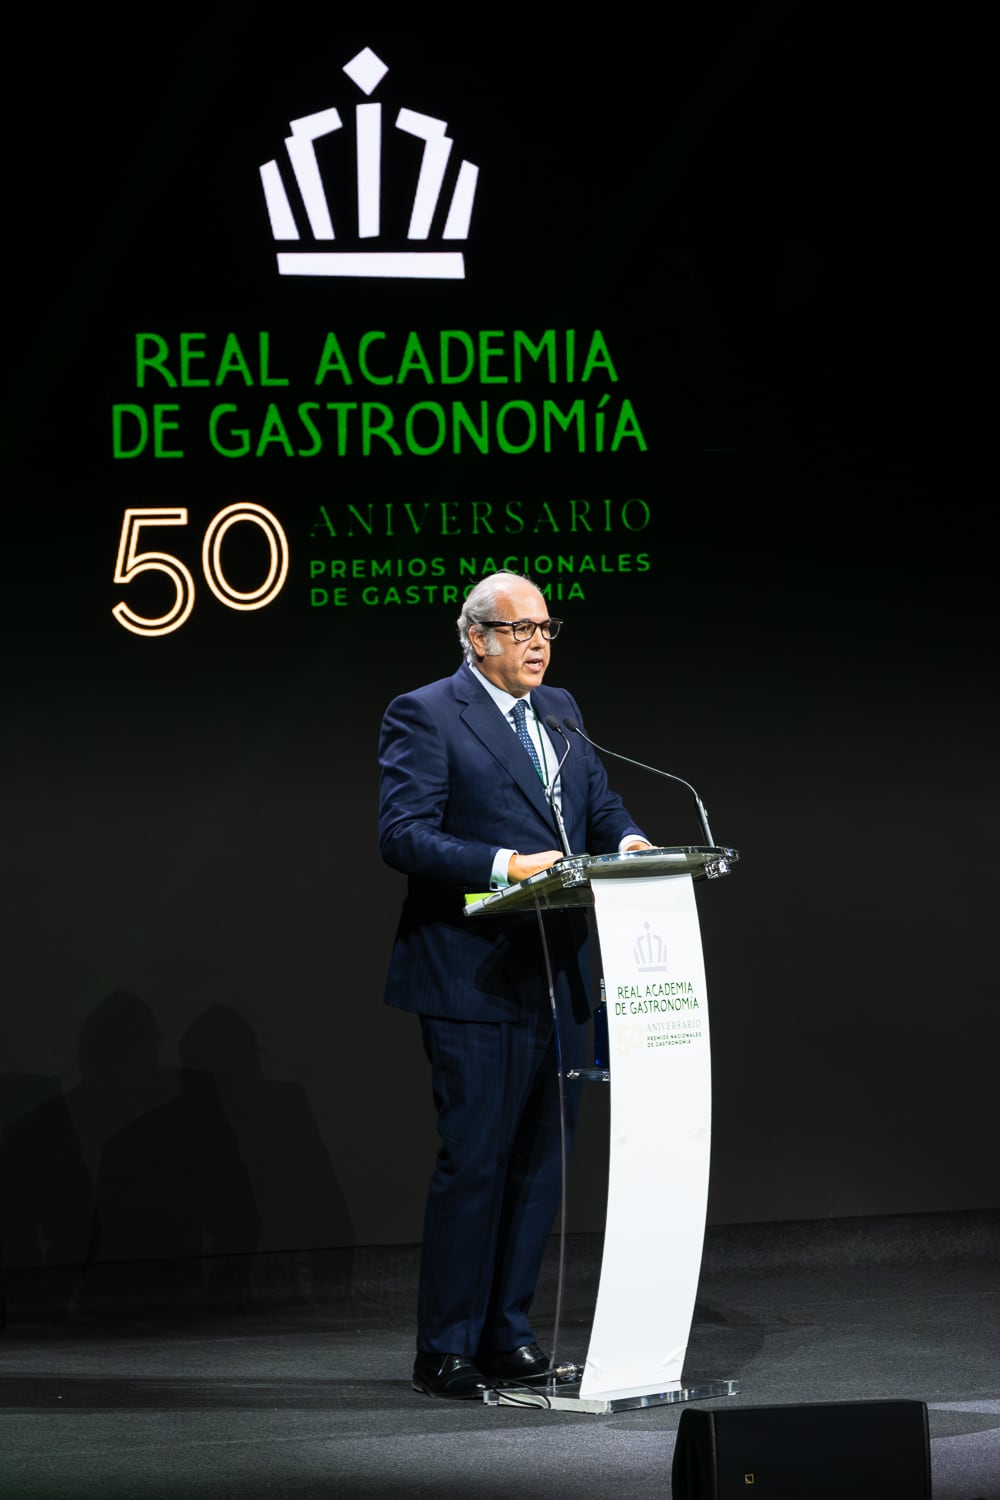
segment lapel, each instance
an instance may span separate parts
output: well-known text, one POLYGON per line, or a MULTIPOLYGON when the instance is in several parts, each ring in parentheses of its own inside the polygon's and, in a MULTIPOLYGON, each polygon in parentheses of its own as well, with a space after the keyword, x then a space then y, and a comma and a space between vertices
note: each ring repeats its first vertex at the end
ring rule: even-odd
MULTIPOLYGON (((495 759, 548 825, 553 826, 551 811, 538 775, 529 757, 492 699, 472 680, 469 668, 463 664, 453 676, 452 684, 463 722, 495 759)), ((550 740, 554 737, 543 727, 542 731, 550 740)), ((533 702, 540 690, 534 690, 533 702)))

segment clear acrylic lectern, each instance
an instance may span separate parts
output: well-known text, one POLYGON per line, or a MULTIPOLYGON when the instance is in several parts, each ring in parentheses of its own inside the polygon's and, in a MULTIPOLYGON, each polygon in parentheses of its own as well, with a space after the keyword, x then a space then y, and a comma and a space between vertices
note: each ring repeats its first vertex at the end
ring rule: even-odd
MULTIPOLYGON (((707 991, 693 881, 725 876, 739 857, 733 848, 679 846, 612 855, 568 857, 543 873, 468 905, 465 915, 473 921, 534 909, 548 966, 545 912, 570 907, 592 907, 600 950, 608 1026, 609 1068, 587 1071, 607 1080, 610 1088, 610 1165, 602 1266, 587 1356, 579 1380, 552 1376, 530 1394, 524 1386, 506 1396, 503 1389, 487 1392, 487 1403, 605 1412, 734 1394, 735 1380, 684 1382, 683 1370, 699 1277, 706 1219, 711 1137, 711 1081, 707 991)), ((562 1254, 556 1323, 557 1341, 562 1277, 562 1254)))

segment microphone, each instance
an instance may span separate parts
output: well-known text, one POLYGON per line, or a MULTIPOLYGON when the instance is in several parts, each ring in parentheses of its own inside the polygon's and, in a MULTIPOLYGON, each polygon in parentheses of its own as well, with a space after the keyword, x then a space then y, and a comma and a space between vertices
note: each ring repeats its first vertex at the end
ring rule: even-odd
POLYGON ((709 825, 707 811, 697 791, 690 783, 676 775, 640 762, 600 746, 587 735, 577 721, 571 717, 564 717, 563 723, 569 730, 578 734, 589 744, 601 753, 650 772, 675 781, 684 786, 692 793, 706 844, 710 847, 717 847, 709 825))
POLYGON ((546 794, 564 853, 566 858, 571 858, 572 854, 560 808, 555 799, 555 792, 562 770, 571 748, 571 742, 554 714, 548 714, 543 721, 548 729, 558 734, 566 742, 566 748, 559 761, 550 784, 546 789, 546 794))

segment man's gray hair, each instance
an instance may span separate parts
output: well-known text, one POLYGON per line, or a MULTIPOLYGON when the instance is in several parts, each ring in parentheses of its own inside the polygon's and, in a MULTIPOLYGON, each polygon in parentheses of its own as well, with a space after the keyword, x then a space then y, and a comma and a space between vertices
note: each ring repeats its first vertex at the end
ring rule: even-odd
MULTIPOLYGON (((475 665, 476 654, 469 635, 471 627, 481 625, 483 621, 497 618, 499 593, 508 585, 522 583, 537 587, 532 578, 509 571, 499 571, 480 580, 472 589, 466 598, 457 624, 460 641, 466 660, 475 665)), ((488 655, 498 655, 501 649, 493 629, 486 629, 483 633, 485 649, 488 655)))

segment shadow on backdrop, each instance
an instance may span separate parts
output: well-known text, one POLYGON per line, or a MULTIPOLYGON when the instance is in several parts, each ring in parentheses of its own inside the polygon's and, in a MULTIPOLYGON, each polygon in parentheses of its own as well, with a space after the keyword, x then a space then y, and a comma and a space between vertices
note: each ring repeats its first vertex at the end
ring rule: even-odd
POLYGON ((103 999, 82 1023, 79 1039, 80 1084, 61 1093, 58 1078, 0 1074, 0 1204, 0 1262, 12 1307, 19 1272, 44 1272, 42 1298, 48 1315, 83 1314, 150 1303, 153 1280, 159 1287, 152 1299, 174 1307, 244 1303, 277 1275, 288 1297, 290 1276, 309 1301, 320 1294, 308 1256, 270 1262, 259 1250, 297 1251, 349 1244, 354 1238, 346 1203, 301 1084, 266 1079, 261 1068, 259 1043, 244 1016, 232 1007, 215 1003, 191 1024, 180 1043, 181 1068, 164 1067, 159 1060, 160 1032, 151 1009, 136 996, 120 990, 103 999))

